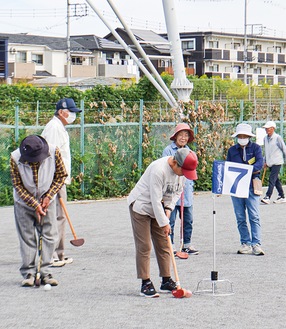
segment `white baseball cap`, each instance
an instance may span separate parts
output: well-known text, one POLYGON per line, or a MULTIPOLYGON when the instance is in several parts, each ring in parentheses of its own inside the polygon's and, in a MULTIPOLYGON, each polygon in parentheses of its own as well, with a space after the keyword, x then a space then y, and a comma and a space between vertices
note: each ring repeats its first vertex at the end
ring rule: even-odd
POLYGON ((266 122, 266 124, 262 127, 265 128, 269 128, 274 127, 272 128, 276 129, 276 123, 273 121, 270 121, 266 122))

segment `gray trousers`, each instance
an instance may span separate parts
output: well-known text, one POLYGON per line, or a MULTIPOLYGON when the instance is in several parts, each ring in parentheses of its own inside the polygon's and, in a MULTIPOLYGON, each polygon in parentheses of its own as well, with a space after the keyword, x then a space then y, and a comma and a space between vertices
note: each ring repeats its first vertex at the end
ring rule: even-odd
POLYGON ((142 215, 137 213, 133 211, 133 207, 131 204, 129 208, 133 231, 136 253, 136 258, 137 278, 144 280, 150 278, 150 260, 152 244, 153 243, 159 269, 159 277, 170 277, 170 261, 171 261, 167 238, 166 238, 162 228, 158 224, 155 218, 152 218, 146 215, 142 215))
MULTIPOLYGON (((19 239, 22 262, 20 269, 21 275, 25 278, 28 273, 35 274, 37 266, 36 260, 38 253, 38 233, 41 228, 37 222, 36 214, 34 209, 24 204, 15 201, 14 206, 14 211, 16 227, 19 239)), ((49 267, 53 253, 54 252, 57 239, 56 210, 56 205, 55 200, 50 203, 47 213, 43 218, 42 235, 43 233, 42 244, 42 254, 41 275, 45 276, 51 272, 49 267)))
POLYGON ((53 258, 62 260, 64 258, 65 242, 66 222, 67 220, 64 212, 60 204, 59 199, 59 194, 63 200, 63 201, 66 206, 67 200, 67 196, 66 187, 65 183, 59 192, 56 198, 56 216, 57 220, 58 238, 55 251, 53 255, 53 258))

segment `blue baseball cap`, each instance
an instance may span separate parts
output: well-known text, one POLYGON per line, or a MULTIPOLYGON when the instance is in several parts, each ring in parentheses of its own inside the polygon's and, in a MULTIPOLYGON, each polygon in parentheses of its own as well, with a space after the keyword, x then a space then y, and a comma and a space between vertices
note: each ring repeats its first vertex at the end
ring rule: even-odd
POLYGON ((75 103, 73 99, 71 98, 65 98, 60 100, 59 100, 56 105, 56 112, 62 109, 67 109, 71 112, 81 112, 83 111, 77 108, 75 103))

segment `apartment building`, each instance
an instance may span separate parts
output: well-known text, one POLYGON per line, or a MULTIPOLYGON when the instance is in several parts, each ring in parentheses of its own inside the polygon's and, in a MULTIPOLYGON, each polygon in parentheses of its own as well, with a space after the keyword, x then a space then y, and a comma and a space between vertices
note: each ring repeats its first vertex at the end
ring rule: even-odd
MULTIPOLYGON (((0 57, 0 68, 3 78, 8 78, 16 81, 20 79, 32 80, 50 77, 66 78, 68 73, 67 60, 67 42, 66 38, 51 37, 23 34, 6 34, 0 33, 0 46, 2 50, 2 57, 0 57)), ((93 35, 88 36, 75 36, 70 38, 70 77, 91 78, 101 76, 111 78, 136 78, 138 74, 137 66, 128 57, 123 47, 118 44, 93 35), (111 57, 117 61, 110 61, 111 57)))
MULTIPOLYGON (((276 84, 285 85, 286 73, 286 39, 268 37, 257 35, 247 35, 246 40, 246 47, 244 47, 245 39, 245 35, 213 32, 188 32, 179 34, 182 44, 182 49, 190 55, 186 58, 185 56, 185 66, 194 69, 194 74, 198 76, 206 75, 209 77, 219 77, 223 79, 230 79, 234 80, 238 79, 244 81, 245 77, 247 83, 253 82, 258 85, 265 81, 271 85, 276 84)), ((165 33, 164 37, 167 38, 165 33)))
MULTIPOLYGON (((286 82, 286 39, 270 37, 259 35, 247 35, 223 33, 211 31, 207 32, 188 32, 180 33, 186 74, 191 75, 214 77, 219 77, 223 79, 237 79, 258 85, 266 81, 269 85, 278 84, 285 86, 286 82)), ((60 78, 67 77, 67 38, 48 37, 24 34, 0 34, 0 79, 25 79, 29 80, 42 79, 46 77, 56 77, 60 78)), ((70 36, 70 78, 91 78, 95 77, 125 79, 134 78, 138 79, 139 75, 138 67, 113 35, 110 33, 103 38, 92 35, 86 35, 70 36)), ((132 29, 133 34, 142 46, 152 63, 159 73, 166 72, 173 75, 172 59, 166 34, 158 34, 149 30, 132 29)), ((145 61, 133 44, 126 31, 120 27, 115 30, 144 65, 145 61)))

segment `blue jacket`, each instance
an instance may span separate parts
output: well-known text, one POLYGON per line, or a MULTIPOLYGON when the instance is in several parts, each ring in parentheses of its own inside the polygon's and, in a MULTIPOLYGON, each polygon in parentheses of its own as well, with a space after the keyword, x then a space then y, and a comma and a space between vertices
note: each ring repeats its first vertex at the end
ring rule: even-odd
POLYGON ((253 142, 250 141, 246 146, 246 161, 243 161, 243 151, 242 147, 238 144, 235 145, 229 148, 227 155, 227 161, 246 164, 253 165, 253 173, 256 173, 251 177, 255 178, 260 176, 260 172, 263 166, 263 158, 262 151, 261 147, 257 144, 253 142))

